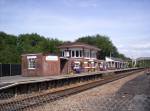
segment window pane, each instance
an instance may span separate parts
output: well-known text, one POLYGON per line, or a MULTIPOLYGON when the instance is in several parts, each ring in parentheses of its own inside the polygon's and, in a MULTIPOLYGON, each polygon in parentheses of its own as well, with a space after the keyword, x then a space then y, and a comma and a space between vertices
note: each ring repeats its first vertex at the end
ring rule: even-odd
POLYGON ((37 59, 33 58, 29 58, 31 59, 28 59, 28 68, 35 68, 36 67, 36 63, 35 60, 37 59))
POLYGON ((80 49, 80 57, 82 57, 82 51, 80 49))
POLYGON ((61 51, 61 56, 63 56, 63 51, 61 51))
POLYGON ((72 51, 72 57, 74 57, 74 51, 72 51))
POLYGON ((76 53, 76 57, 79 57, 79 51, 77 49, 76 53))
POLYGON ((87 57, 90 57, 90 53, 88 52, 86 53, 88 54, 87 57))
POLYGON ((86 53, 86 58, 88 55, 86 51, 86 53))
POLYGON ((86 57, 86 52, 84 50, 84 57, 86 57))

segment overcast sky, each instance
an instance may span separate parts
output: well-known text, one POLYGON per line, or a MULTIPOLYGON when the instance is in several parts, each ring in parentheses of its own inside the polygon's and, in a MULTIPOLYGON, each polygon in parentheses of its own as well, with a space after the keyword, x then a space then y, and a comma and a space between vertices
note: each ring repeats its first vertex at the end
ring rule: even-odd
POLYGON ((37 33, 44 36, 49 37, 57 38, 61 40, 67 40, 73 41, 82 36, 100 34, 109 36, 112 41, 119 51, 129 57, 135 58, 143 56, 144 57, 150 56, 150 0, 0 0, 0 30, 10 34, 14 34, 17 35, 23 33, 37 33))

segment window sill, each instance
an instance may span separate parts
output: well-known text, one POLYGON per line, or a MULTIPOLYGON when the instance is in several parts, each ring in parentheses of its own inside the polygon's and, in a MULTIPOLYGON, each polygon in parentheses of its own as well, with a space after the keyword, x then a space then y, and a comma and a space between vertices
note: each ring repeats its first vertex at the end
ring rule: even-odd
POLYGON ((70 57, 73 58, 84 58, 82 57, 70 57))
POLYGON ((27 68, 30 70, 35 70, 37 68, 27 68))

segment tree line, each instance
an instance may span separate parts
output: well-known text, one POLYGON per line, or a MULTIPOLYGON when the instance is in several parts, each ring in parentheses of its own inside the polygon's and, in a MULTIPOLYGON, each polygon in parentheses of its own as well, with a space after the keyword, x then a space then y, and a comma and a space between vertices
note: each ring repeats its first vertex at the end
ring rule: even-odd
MULTIPOLYGON (((21 61, 21 54, 30 53, 39 53, 43 52, 46 53, 51 52, 49 53, 59 54, 59 51, 58 47, 62 44, 66 42, 67 41, 64 41, 52 38, 45 37, 35 33, 29 34, 21 34, 17 36, 15 35, 8 34, 4 32, 0 32, 0 63, 20 63, 21 61)), ((81 42, 96 46, 101 49, 101 50, 98 55, 99 59, 104 59, 105 57, 106 56, 110 56, 117 57, 124 59, 128 58, 126 57, 122 54, 119 53, 117 49, 109 38, 110 37, 99 35, 92 35, 94 36, 89 36, 81 37, 78 39, 74 41, 77 42, 81 42)))

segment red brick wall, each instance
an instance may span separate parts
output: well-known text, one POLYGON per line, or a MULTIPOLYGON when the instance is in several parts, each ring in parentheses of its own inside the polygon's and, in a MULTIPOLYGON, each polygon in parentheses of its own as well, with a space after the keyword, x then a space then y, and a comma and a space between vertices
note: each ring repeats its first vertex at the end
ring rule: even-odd
MULTIPOLYGON (((79 59, 74 59, 72 58, 67 60, 67 62, 62 66, 64 66, 62 70, 60 70, 60 59, 58 56, 58 61, 52 61, 46 60, 46 55, 40 54, 38 54, 34 55, 37 56, 36 61, 36 68, 34 69, 28 69, 27 55, 28 56, 29 56, 27 53, 26 55, 22 55, 22 75, 25 76, 45 76, 56 75, 65 74, 73 72, 72 67, 72 65, 71 64, 75 62, 73 61, 77 61, 75 60, 82 62, 82 67, 85 69, 82 70, 85 72, 87 72, 91 70, 90 68, 85 68, 83 67, 91 67, 91 65, 88 60, 84 59, 85 58, 79 59), (84 64, 84 62, 89 62, 86 64, 84 64)), ((99 66, 95 69, 99 70, 99 66)))
POLYGON ((34 55, 37 56, 36 61, 36 68, 34 69, 28 69, 28 61, 27 56, 29 56, 27 53, 26 55, 22 55, 22 76, 46 76, 55 75, 59 75, 60 73, 60 60, 58 57, 58 61, 46 61, 46 56, 45 56, 42 54, 38 54, 34 55))
POLYGON ((28 61, 27 56, 29 55, 22 55, 22 76, 40 76, 42 72, 42 55, 41 54, 37 54, 39 55, 35 55, 37 56, 36 61, 36 68, 34 69, 28 69, 28 61))
POLYGON ((42 69, 43 73, 41 74, 46 75, 59 75, 60 73, 60 60, 58 57, 58 61, 46 61, 46 56, 44 56, 42 57, 43 67, 42 66, 43 70, 42 69))
MULTIPOLYGON (((72 58, 68 59, 68 60, 64 66, 64 67, 61 72, 63 74, 65 74, 73 72, 71 65, 73 63, 75 62, 73 61, 78 61, 82 62, 83 71, 85 72, 92 71, 91 66, 92 68, 91 62, 90 64, 89 60, 83 58, 81 59, 77 59, 72 58), (84 64, 84 62, 87 62, 87 64, 84 64), (90 67, 88 68, 83 68, 85 67, 90 67)), ((94 69, 98 71, 99 70, 99 66, 97 65, 98 66, 94 69)), ((97 60, 96 62, 98 62, 97 60)))

